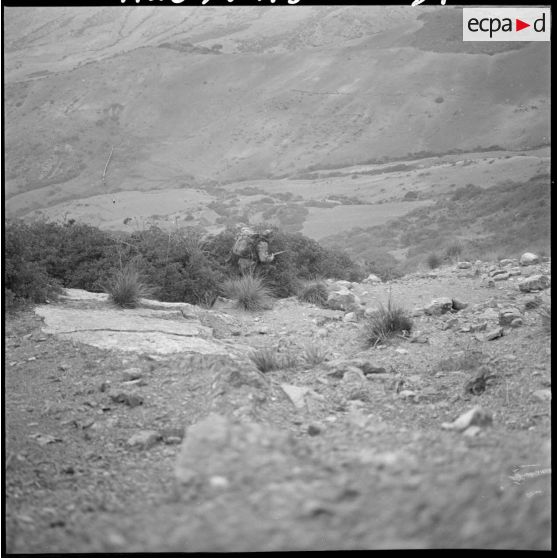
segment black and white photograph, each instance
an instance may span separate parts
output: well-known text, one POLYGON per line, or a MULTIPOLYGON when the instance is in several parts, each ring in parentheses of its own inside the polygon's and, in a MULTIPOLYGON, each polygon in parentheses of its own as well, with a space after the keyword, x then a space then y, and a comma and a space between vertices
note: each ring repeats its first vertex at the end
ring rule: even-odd
POLYGON ((555 46, 551 4, 477 5, 428 0, 381 4, 318 4, 302 0, 123 0, 45 5, 2 1, 3 369, 3 552, 10 554, 261 552, 443 549, 555 550, 553 351, 552 261, 555 247, 550 225, 555 215, 555 46))

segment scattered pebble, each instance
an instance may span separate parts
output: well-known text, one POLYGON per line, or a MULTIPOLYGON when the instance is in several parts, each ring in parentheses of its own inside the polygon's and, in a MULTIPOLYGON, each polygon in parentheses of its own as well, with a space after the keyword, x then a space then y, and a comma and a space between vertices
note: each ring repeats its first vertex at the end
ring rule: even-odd
POLYGON ((491 341, 499 338, 503 336, 504 335, 504 331, 502 327, 499 327, 493 330, 492 330, 485 335, 484 339, 487 341, 491 341))
POLYGON ((131 447, 139 447, 142 449, 149 449, 155 445, 162 437, 159 432, 150 430, 142 431, 135 434, 128 439, 127 444, 131 447))
POLYGON ((143 397, 135 392, 121 391, 114 390, 109 392, 109 396, 112 401, 119 403, 123 403, 133 408, 142 404, 143 404, 143 397))

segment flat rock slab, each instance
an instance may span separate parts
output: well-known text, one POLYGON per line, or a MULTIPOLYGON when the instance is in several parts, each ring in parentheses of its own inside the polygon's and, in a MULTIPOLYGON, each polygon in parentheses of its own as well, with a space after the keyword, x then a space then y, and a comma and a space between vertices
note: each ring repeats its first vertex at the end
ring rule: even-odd
POLYGON ((114 349, 123 351, 168 354, 182 352, 206 354, 230 354, 230 348, 214 339, 212 329, 204 326, 195 318, 185 319, 181 313, 173 312, 170 307, 163 310, 151 308, 142 308, 123 310, 110 305, 107 301, 106 295, 73 291, 68 298, 73 304, 42 305, 35 308, 35 313, 45 319, 44 333, 58 335, 104 349, 114 349), (95 301, 95 308, 88 307, 82 308, 75 306, 79 300, 86 302, 95 301))

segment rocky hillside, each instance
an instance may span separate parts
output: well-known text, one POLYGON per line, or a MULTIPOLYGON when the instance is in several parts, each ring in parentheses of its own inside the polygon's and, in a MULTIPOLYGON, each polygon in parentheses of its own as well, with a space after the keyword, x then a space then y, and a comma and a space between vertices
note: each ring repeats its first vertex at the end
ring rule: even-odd
MULTIPOLYGON (((458 152, 500 148, 522 152, 549 143, 549 47, 544 43, 503 43, 481 47, 461 42, 461 10, 451 7, 345 7, 341 6, 253 7, 120 7, 108 8, 5 8, 5 37, 6 206, 8 213, 20 215, 75 200, 69 215, 79 217, 86 197, 106 196, 101 204, 91 204, 91 220, 121 222, 134 214, 115 193, 126 193, 150 215, 174 215, 178 208, 170 202, 153 210, 153 190, 168 192, 169 200, 177 200, 177 191, 187 198, 181 214, 198 210, 199 191, 237 181, 288 178, 312 171, 458 152), (441 40, 431 40, 433 28, 441 40)), ((318 177, 311 183, 315 192, 321 190, 324 181, 318 177)))
POLYGON ((550 261, 525 253, 520 261, 464 262, 382 284, 372 275, 364 283, 330 282, 325 308, 285 298, 264 312, 245 313, 223 298, 212 309, 146 300, 135 310, 117 310, 101 295, 71 289, 58 301, 8 319, 6 330, 6 519, 8 552, 249 551, 415 548, 550 549, 550 413, 551 387, 549 294, 550 261), (412 331, 373 345, 364 343, 363 331, 388 301, 412 315, 412 331))

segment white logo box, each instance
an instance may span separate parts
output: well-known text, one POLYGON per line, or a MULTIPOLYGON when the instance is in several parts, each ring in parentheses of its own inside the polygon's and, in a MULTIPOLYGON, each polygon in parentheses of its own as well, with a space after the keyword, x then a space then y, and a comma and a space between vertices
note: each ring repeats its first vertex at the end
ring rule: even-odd
POLYGON ((463 8, 463 41, 550 41, 551 31, 551 8, 536 8, 463 8), (524 27, 525 23, 529 25, 524 27))

